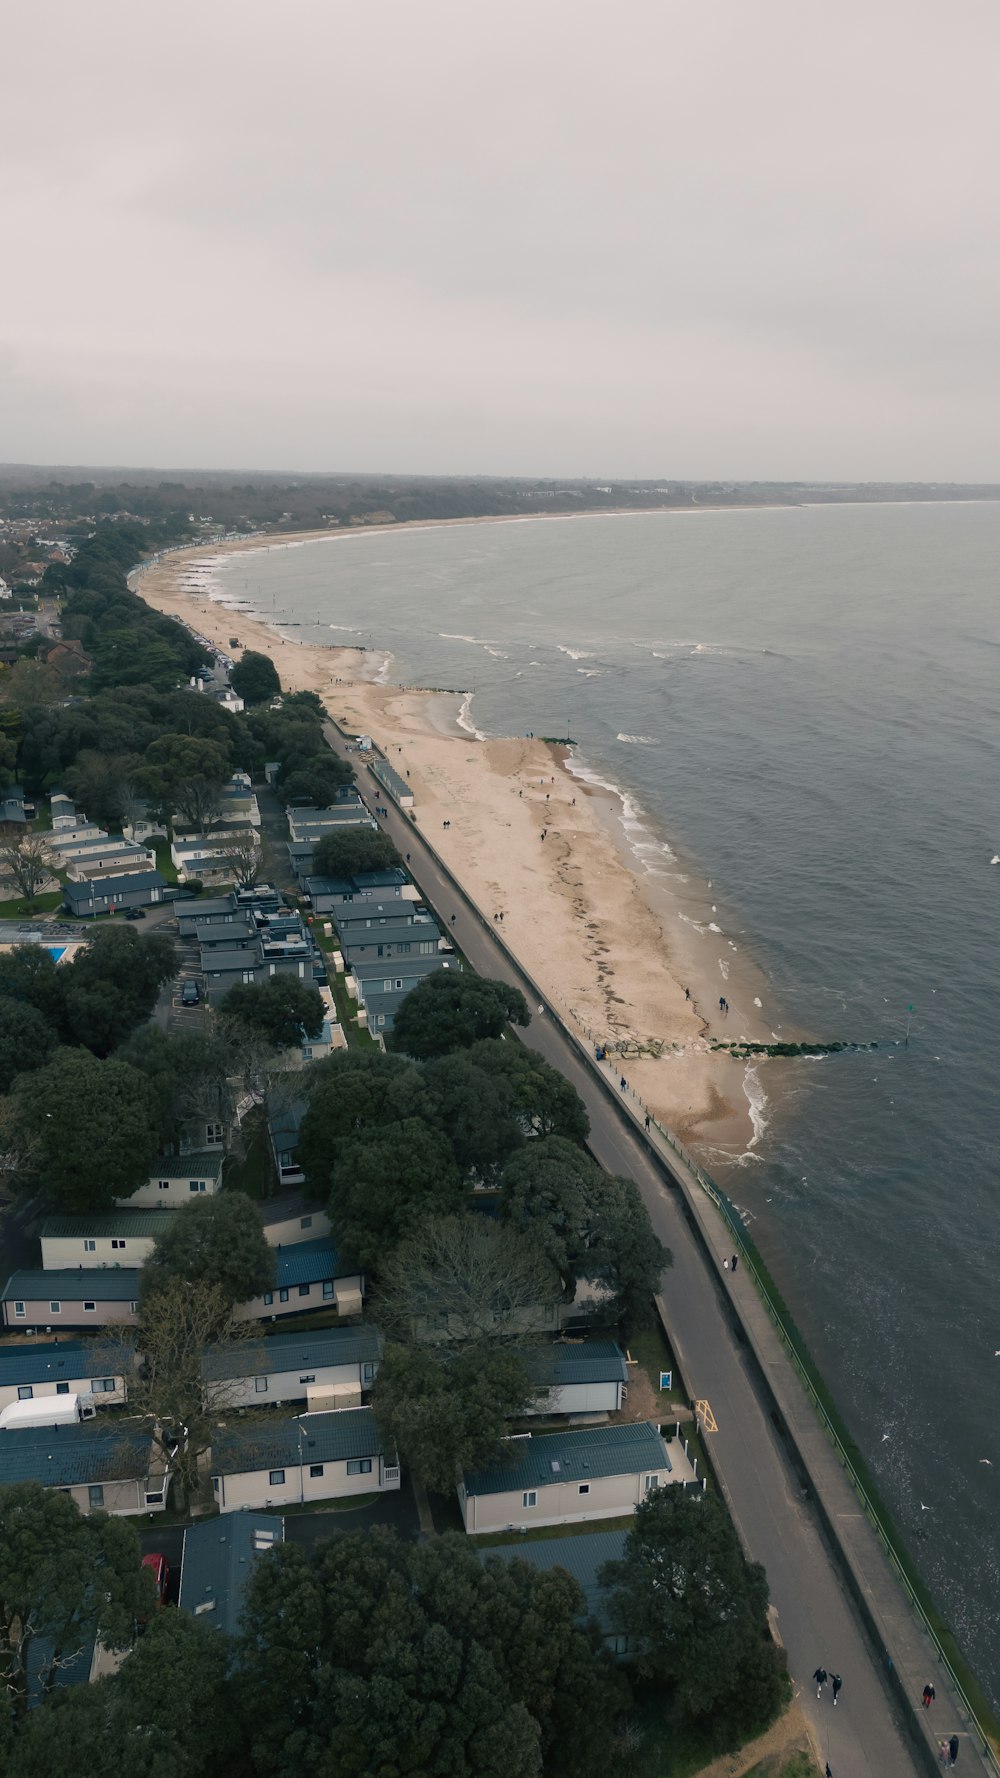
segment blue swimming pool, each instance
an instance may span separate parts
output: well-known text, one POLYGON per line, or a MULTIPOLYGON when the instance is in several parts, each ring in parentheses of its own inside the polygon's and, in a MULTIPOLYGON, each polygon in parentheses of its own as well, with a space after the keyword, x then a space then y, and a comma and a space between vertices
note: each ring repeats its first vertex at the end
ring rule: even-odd
POLYGON ((58 964, 65 953, 67 948, 66 946, 58 946, 50 945, 45 947, 50 953, 55 963, 58 964))

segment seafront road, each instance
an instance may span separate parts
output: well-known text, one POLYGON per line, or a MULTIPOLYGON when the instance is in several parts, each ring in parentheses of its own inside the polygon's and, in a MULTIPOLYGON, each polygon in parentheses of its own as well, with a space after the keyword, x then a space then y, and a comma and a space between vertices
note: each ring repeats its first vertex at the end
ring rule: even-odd
MULTIPOLYGON (((631 1176, 640 1187, 657 1233, 674 1254, 662 1287, 671 1340, 692 1399, 708 1399, 719 1425, 710 1442, 713 1460, 747 1551, 766 1568, 778 1634, 785 1648, 796 1695, 813 1727, 819 1748, 835 1778, 912 1778, 930 1768, 912 1746, 814 1515, 756 1390, 749 1361, 723 1297, 724 1284, 690 1226, 679 1193, 668 1184, 641 1131, 609 1099, 588 1060, 571 1037, 551 1016, 533 1009, 524 1040, 570 1079, 586 1105, 591 1124, 590 1148, 604 1168, 631 1176), (828 1689, 818 1702, 808 1677, 819 1664, 843 1677, 843 1693, 835 1710, 828 1689)), ((410 861, 410 873, 477 972, 524 987, 504 947, 441 866, 415 823, 391 805, 380 824, 410 861)), ((359 768, 335 724, 326 729, 333 749, 359 768)), ((358 786, 372 807, 383 795, 362 769, 358 786)), ((970 1769, 979 1769, 972 1748, 968 1749, 970 1769)))

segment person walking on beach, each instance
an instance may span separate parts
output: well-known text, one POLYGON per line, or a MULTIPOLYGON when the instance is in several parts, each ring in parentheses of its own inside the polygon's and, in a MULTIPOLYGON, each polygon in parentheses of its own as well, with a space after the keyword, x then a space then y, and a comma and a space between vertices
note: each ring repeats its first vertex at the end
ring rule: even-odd
POLYGON ((831 1675, 832 1700, 835 1707, 837 1705, 839 1696, 842 1686, 842 1677, 838 1674, 831 1675))
POLYGON ((828 1680, 828 1672, 820 1665, 814 1673, 813 1677, 817 1687, 817 1699, 821 1698, 823 1688, 826 1684, 828 1680))
POLYGON ((685 1000, 690 1002, 691 996, 689 988, 685 987, 685 1000))
POLYGON ((923 1708, 928 1709, 936 1697, 935 1688, 929 1681, 923 1688, 922 1699, 923 1708))

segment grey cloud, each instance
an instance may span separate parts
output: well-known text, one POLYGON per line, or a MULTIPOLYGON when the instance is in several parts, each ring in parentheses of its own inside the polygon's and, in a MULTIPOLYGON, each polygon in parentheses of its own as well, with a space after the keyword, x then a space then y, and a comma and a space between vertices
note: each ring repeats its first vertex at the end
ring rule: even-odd
POLYGON ((541 473, 813 475, 992 478, 997 474, 1000 254, 995 225, 1000 184, 993 93, 1000 24, 990 0, 875 0, 822 9, 791 0, 717 0, 701 9, 677 0, 635 0, 615 9, 584 0, 474 7, 457 0, 387 0, 373 8, 311 0, 137 8, 124 0, 60 1, 7 24, 20 76, 5 117, 0 213, 6 241, 30 242, 0 296, 0 457, 541 473))

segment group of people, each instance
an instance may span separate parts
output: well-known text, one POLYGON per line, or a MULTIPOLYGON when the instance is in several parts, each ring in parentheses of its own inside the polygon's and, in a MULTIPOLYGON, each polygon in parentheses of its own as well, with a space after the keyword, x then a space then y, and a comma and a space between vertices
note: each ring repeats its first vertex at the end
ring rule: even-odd
MULTIPOLYGON (((940 1764, 947 1768, 954 1767, 957 1761, 960 1745, 959 1737, 957 1733, 948 1738, 941 1738, 938 1743, 940 1764)), ((922 1698, 923 1709, 929 1709, 935 1700, 936 1694, 933 1683, 929 1682, 923 1687, 922 1698)))
POLYGON ((834 1706, 838 1705, 839 1696, 842 1686, 842 1677, 838 1674, 829 1675, 826 1669, 821 1666, 815 1672, 813 1677, 817 1687, 817 1699, 821 1698, 825 1686, 829 1682, 831 1686, 833 1702, 834 1706))

